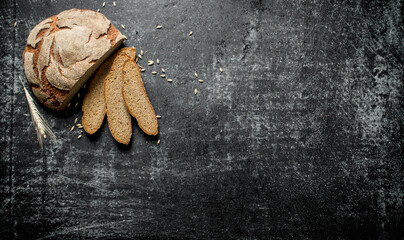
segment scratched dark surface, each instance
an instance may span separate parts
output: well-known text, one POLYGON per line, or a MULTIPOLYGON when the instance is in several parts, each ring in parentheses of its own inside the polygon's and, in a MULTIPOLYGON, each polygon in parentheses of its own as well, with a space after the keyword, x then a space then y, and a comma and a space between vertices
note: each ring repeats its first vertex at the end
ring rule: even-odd
POLYGON ((0 239, 9 239, 306 239, 404 239, 403 82, 404 72, 403 3, 399 1, 214 1, 118 1, 115 8, 110 0, 102 8, 102 1, 11 1, 1 0, 0 120, 0 239), (79 130, 69 131, 76 118, 81 118, 80 106, 59 115, 38 106, 57 135, 57 143, 47 144, 44 152, 40 152, 18 75, 23 75, 22 54, 29 31, 41 20, 71 8, 99 9, 129 38, 124 44, 145 51, 142 64, 148 70, 141 76, 157 114, 161 115, 158 138, 150 138, 142 134, 134 121, 133 140, 127 148, 114 143, 106 122, 94 138, 85 135, 78 141, 79 130), (164 67, 173 84, 149 73, 164 67), (150 68, 145 61, 158 59, 161 63, 150 68), (197 83, 194 72, 206 82, 197 83))

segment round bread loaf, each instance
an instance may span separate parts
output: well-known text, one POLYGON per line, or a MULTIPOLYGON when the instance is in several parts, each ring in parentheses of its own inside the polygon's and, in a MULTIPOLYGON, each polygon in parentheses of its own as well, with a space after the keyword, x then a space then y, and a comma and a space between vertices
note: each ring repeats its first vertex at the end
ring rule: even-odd
POLYGON ((89 10, 71 9, 60 13, 44 20, 32 29, 28 37, 26 46, 23 54, 24 68, 27 79, 32 90, 37 99, 47 107, 56 110, 63 110, 81 87, 101 64, 104 61, 113 53, 126 38, 118 29, 114 27, 108 19, 100 13, 89 10))

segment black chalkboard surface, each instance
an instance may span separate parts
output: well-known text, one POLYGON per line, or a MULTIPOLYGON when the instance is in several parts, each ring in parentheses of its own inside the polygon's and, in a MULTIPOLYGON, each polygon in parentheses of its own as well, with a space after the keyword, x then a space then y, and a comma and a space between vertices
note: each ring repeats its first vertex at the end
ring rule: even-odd
POLYGON ((0 96, 0 239, 403 239, 404 231, 403 123, 404 57, 403 4, 399 1, 229 1, 126 0, 106 1, 104 8, 103 1, 21 0, 2 0, 0 10, 1 27, 0 96), (159 116, 159 135, 154 138, 144 135, 133 120, 133 139, 127 147, 114 142, 106 121, 95 136, 85 135, 78 140, 79 130, 70 131, 76 118, 81 122, 81 102, 85 91, 73 101, 79 104, 62 113, 56 113, 37 105, 57 135, 57 143, 47 143, 43 152, 39 148, 22 88, 18 80, 19 75, 23 76, 22 55, 29 31, 43 19, 71 8, 99 10, 129 38, 124 44, 145 51, 141 63, 147 70, 141 75, 150 100, 159 116), (166 79, 150 73, 165 68, 166 79), (146 60, 157 60, 161 63, 148 67, 146 60))

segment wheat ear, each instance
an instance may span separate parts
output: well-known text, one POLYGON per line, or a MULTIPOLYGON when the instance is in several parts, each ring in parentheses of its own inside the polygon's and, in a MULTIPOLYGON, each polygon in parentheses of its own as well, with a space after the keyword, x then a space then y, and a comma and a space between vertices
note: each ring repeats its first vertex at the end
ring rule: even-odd
POLYGON ((43 143, 48 136, 51 141, 56 141, 56 137, 52 130, 49 126, 45 119, 43 117, 38 110, 35 104, 33 99, 27 90, 23 83, 21 76, 19 76, 19 79, 24 89, 25 95, 27 100, 30 113, 37 135, 38 140, 41 148, 43 151, 43 143))

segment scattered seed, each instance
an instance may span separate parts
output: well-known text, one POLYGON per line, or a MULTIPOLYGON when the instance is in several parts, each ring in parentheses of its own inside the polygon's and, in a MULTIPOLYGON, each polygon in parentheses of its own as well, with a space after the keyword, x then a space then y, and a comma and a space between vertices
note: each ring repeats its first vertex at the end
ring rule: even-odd
POLYGON ((165 69, 163 68, 161 68, 161 70, 164 74, 165 73, 165 69))
POLYGON ((191 30, 189 33, 189 35, 190 37, 193 33, 191 30))
POLYGON ((142 58, 141 54, 138 54, 138 58, 141 59, 142 59, 142 58))
POLYGON ((69 107, 71 106, 71 103, 70 103, 66 106, 69 107))
POLYGON ((77 127, 80 129, 82 129, 84 127, 81 125, 77 127))
POLYGON ((159 59, 157 59, 156 62, 158 65, 160 63, 159 59))
POLYGON ((76 126, 72 126, 70 130, 71 131, 73 131, 75 127, 76 126))
POLYGON ((160 143, 160 138, 157 142, 157 145, 161 144, 160 143))
POLYGON ((85 84, 84 83, 83 89, 86 89, 87 85, 85 84))
POLYGON ((79 103, 77 101, 75 104, 75 107, 77 107, 79 103))
POLYGON ((138 67, 142 69, 145 69, 140 65, 138 63, 138 67))
POLYGON ((15 22, 14 23, 14 27, 18 26, 17 25, 17 21, 15 22))
POLYGON ((223 71, 222 66, 221 68, 220 66, 219 70, 222 74, 223 71))
POLYGON ((125 28, 125 27, 122 23, 121 26, 124 30, 125 28))
POLYGON ((79 99, 80 97, 80 93, 79 92, 77 96, 78 96, 79 99))
POLYGON ((162 27, 163 26, 160 25, 156 26, 156 29, 161 29, 162 27))
POLYGON ((105 7, 106 3, 107 2, 103 2, 102 7, 105 7))
POLYGON ((158 73, 155 71, 153 71, 152 74, 155 75, 158 73))
POLYGON ((149 60, 148 63, 149 67, 150 66, 154 64, 154 61, 149 60))
POLYGON ((141 70, 140 68, 140 72, 142 72, 146 71, 146 70, 142 68, 141 70))
POLYGON ((79 123, 77 123, 76 126, 78 127, 83 126, 79 123))
POLYGON ((165 74, 161 74, 160 76, 161 78, 165 78, 167 76, 165 74))
POLYGON ((201 83, 203 83, 205 81, 201 79, 197 80, 201 83))
POLYGON ((161 119, 161 116, 160 115, 156 115, 157 120, 158 119, 161 119))
POLYGON ((144 53, 142 49, 140 53, 142 56, 144 53))
POLYGON ((97 9, 97 12, 100 12, 100 9, 97 9))
POLYGON ((114 6, 116 6, 116 2, 114 0, 113 5, 114 6))
POLYGON ((194 91, 195 95, 196 95, 198 91, 197 91, 196 87, 194 91))
POLYGON ((79 139, 83 136, 81 134, 77 137, 79 139))
POLYGON ((198 78, 198 74, 195 72, 194 74, 196 78, 198 78))
POLYGON ((46 139, 46 134, 43 134, 44 139, 46 139))
POLYGON ((76 124, 78 120, 78 118, 76 118, 74 122, 74 124, 76 124))
POLYGON ((170 79, 167 79, 168 82, 172 82, 174 80, 170 79))

